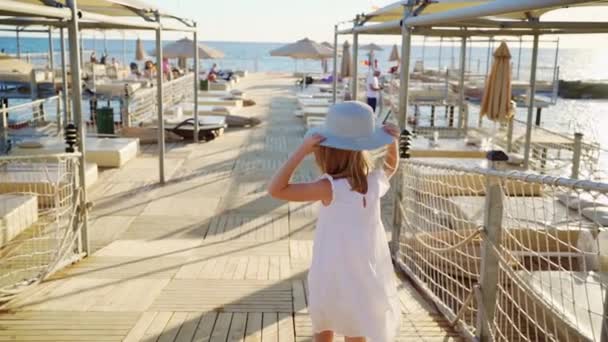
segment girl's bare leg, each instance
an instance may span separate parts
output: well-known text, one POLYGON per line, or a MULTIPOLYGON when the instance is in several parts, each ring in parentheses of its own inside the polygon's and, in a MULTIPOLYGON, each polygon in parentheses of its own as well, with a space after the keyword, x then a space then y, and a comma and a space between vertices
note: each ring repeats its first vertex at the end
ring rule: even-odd
POLYGON ((345 337, 345 342, 366 342, 366 341, 365 337, 345 337))
POLYGON ((331 331, 327 330, 329 331, 324 331, 320 333, 316 334, 315 333, 314 340, 316 342, 333 342, 333 338, 334 334, 333 331, 331 331))

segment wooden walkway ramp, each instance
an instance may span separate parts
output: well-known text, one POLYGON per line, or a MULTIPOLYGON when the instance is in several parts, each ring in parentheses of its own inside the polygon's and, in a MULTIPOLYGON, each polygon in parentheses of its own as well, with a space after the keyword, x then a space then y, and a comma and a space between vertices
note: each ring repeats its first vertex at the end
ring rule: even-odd
MULTIPOLYGON (((292 79, 283 76, 252 74, 239 86, 257 101, 257 106, 243 109, 243 113, 260 117, 266 122, 261 128, 233 131, 210 143, 167 146, 167 166, 168 184, 162 187, 156 185, 158 173, 154 146, 144 147, 141 155, 122 169, 104 171, 91 196, 95 206, 90 224, 94 254, 83 261, 66 269, 22 296, 12 304, 10 311, 0 314, 0 340, 35 341, 260 341, 269 342, 312 341, 311 324, 308 316, 305 278, 311 257, 315 207, 309 204, 289 204, 273 200, 264 193, 269 177, 299 143, 304 132, 304 124, 292 115, 294 108, 292 79)), ((436 310, 426 304, 412 287, 402 280, 400 290, 404 318, 399 341, 450 341, 459 339, 436 310)), ((296 175, 299 180, 316 178, 312 161, 308 160, 296 175)))

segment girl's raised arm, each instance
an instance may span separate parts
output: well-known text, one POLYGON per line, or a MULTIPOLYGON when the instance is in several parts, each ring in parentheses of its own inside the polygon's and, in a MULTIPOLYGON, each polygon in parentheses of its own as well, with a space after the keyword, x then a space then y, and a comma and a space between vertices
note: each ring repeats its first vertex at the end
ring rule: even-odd
POLYGON ((306 183, 292 184, 289 182, 294 172, 303 159, 317 148, 318 144, 324 140, 323 136, 314 135, 305 139, 303 143, 282 166, 273 177, 268 187, 268 193, 275 198, 290 201, 322 201, 327 202, 331 201, 332 195, 331 184, 326 180, 321 180, 311 183, 306 183))
POLYGON ((387 150, 386 154, 384 158, 384 170, 388 178, 392 177, 395 173, 398 167, 399 159, 399 149, 398 145, 399 133, 399 129, 397 126, 390 124, 386 124, 383 128, 389 135, 393 136, 394 140, 391 144, 387 145, 387 150))

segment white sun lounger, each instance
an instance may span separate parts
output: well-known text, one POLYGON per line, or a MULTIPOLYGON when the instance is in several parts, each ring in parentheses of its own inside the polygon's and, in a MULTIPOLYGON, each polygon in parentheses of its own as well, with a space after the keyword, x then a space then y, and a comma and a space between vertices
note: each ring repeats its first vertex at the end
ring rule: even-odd
POLYGON ((3 246, 29 227, 38 220, 38 207, 37 196, 28 194, 0 194, 0 246, 3 246))
MULTIPOLYGON (((139 150, 139 143, 138 139, 126 138, 86 138, 86 158, 87 162, 94 163, 100 167, 115 168, 119 168, 132 159, 135 158, 139 150)), ((21 148, 17 145, 11 152, 11 154, 18 155, 33 155, 63 153, 67 145, 63 141, 56 139, 40 139, 39 141, 43 146, 40 148, 21 148)))
MULTIPOLYGON (((223 106, 219 105, 215 106, 209 105, 198 105, 198 115, 214 115, 212 116, 220 115, 227 115, 234 114, 235 107, 229 106, 223 106)), ((184 116, 192 116, 194 112, 194 103, 190 102, 183 102, 178 105, 173 107, 169 111, 169 113, 173 114, 177 113, 179 107, 181 107, 182 112, 184 116)))
POLYGON ((233 98, 227 97, 226 98, 222 97, 200 97, 199 95, 198 100, 198 104, 200 105, 217 106, 223 106, 242 107, 243 101, 240 99, 233 98))
POLYGON ((320 98, 299 98, 298 101, 298 106, 299 108, 310 107, 329 107, 331 104, 331 99, 327 98, 328 99, 320 98))

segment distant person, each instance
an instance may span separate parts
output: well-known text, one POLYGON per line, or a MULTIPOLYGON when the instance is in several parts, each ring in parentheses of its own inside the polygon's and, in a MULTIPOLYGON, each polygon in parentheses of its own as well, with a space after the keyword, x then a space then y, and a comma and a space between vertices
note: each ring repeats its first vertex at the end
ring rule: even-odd
POLYGON ((143 74, 145 78, 152 79, 155 75, 155 71, 156 69, 152 61, 149 60, 145 62, 144 66, 144 70, 143 74))
POLYGON ((133 62, 131 63, 130 64, 130 73, 129 78, 137 80, 141 78, 142 75, 137 64, 138 63, 133 62))
POLYGON ((169 80, 167 79, 171 79, 171 67, 169 61, 170 60, 166 57, 164 57, 162 61, 162 70, 164 79, 169 80))
POLYGON ((214 63, 212 67, 210 69, 208 73, 209 75, 213 75, 218 76, 219 71, 218 67, 216 63, 214 63))
POLYGON ((119 66, 119 62, 115 59, 117 58, 112 57, 111 60, 111 66, 117 69, 118 69, 119 66))
POLYGON ((379 84, 380 71, 372 69, 371 68, 366 82, 366 88, 367 104, 372 108, 375 113, 376 110, 377 103, 379 96, 379 92, 383 89, 379 84))
POLYGON ((97 64, 98 62, 96 55, 97 54, 93 51, 90 56, 90 62, 94 64, 97 64))
POLYGON ((104 52, 102 55, 101 59, 100 59, 99 63, 105 65, 107 61, 107 57, 108 57, 107 53, 104 52))

